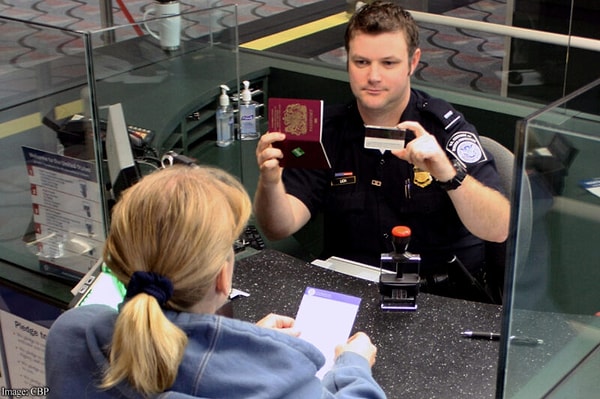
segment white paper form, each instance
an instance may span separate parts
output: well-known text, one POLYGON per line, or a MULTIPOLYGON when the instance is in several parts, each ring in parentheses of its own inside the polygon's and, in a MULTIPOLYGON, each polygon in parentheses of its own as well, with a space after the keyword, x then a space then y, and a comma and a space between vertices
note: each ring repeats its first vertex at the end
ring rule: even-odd
POLYGON ((600 197, 600 178, 592 178, 594 179, 589 179, 580 181, 580 185, 585 189, 591 193, 599 197, 600 197))
POLYGON ((322 378, 326 372, 330 370, 334 363, 335 347, 346 342, 351 332, 361 299, 357 297, 311 287, 307 287, 305 291, 296 317, 295 326, 300 332, 300 337, 316 346, 325 355, 326 363, 318 372, 317 377, 322 378))

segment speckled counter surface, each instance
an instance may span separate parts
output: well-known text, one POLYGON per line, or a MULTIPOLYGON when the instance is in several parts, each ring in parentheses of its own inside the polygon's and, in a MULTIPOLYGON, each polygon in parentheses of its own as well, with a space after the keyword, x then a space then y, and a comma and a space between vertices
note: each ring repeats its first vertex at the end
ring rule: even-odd
POLYGON ((232 302, 234 317, 254 322, 271 312, 292 316, 296 315, 305 287, 310 286, 362 297, 362 300, 353 331, 365 331, 378 347, 377 361, 372 373, 390 398, 441 398, 445 399, 462 398, 493 398, 495 394, 499 342, 463 339, 459 332, 466 330, 500 331, 501 310, 499 306, 453 299, 424 294, 417 296, 418 310, 414 312, 385 312, 379 309, 379 297, 377 284, 314 266, 274 250, 267 249, 236 262, 233 287, 250 293, 249 297, 236 299, 232 302))

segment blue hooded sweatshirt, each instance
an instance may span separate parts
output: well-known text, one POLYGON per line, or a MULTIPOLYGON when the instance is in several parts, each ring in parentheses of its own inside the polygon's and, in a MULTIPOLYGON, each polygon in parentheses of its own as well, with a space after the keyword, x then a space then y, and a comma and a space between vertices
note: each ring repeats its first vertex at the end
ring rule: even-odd
MULTIPOLYGON (((255 399, 261 398, 270 399, 353 398, 370 399, 386 398, 384 392, 373 379, 367 360, 356 353, 346 352, 339 356, 332 369, 321 380, 314 375, 324 363, 324 355, 311 344, 299 338, 293 337, 271 329, 262 328, 250 323, 217 315, 182 313, 166 310, 165 315, 188 335, 188 344, 174 384, 168 391, 152 397, 178 399, 190 398, 255 399)), ((108 366, 106 346, 110 343, 118 313, 106 305, 87 305, 66 311, 53 324, 47 337, 45 358, 47 386, 51 389, 46 399, 99 399, 116 398, 139 399, 144 397, 124 382, 109 390, 101 390, 96 387, 101 379, 101 371, 108 366)))

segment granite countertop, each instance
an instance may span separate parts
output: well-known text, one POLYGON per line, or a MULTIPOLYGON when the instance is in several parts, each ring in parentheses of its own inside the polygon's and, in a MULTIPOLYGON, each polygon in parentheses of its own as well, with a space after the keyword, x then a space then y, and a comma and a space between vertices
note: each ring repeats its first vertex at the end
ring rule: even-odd
POLYGON ((361 303, 353 331, 365 331, 378 348, 377 360, 372 373, 390 398, 405 397, 416 398, 493 398, 495 394, 499 341, 474 340, 462 338, 460 334, 463 330, 500 331, 501 306, 454 299, 420 293, 417 298, 418 310, 410 312, 381 311, 379 304, 378 284, 312 265, 277 251, 267 249, 237 261, 234 276, 234 287, 249 293, 249 297, 235 299, 232 303, 234 317, 254 322, 271 312, 292 316, 296 315, 305 288, 309 286, 362 297, 361 303))

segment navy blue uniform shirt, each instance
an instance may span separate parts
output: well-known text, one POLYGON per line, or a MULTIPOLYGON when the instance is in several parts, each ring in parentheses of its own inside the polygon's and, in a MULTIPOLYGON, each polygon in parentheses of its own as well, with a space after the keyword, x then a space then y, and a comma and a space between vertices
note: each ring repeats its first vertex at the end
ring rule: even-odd
MULTIPOLYGON (((332 165, 331 170, 284 169, 283 179, 287 192, 301 200, 314 216, 319 212, 324 212, 324 257, 335 255, 379 267, 381 253, 391 251, 391 228, 397 225, 407 225, 413 231, 409 251, 422 255, 421 271, 449 261, 455 254, 471 270, 478 270, 483 264, 484 254, 482 241, 469 233, 460 220, 448 195, 435 181, 423 188, 414 185, 413 165, 396 157, 389 152, 364 148, 365 129, 355 102, 350 105, 327 107, 324 120, 323 143, 332 165)), ((400 121, 417 121, 430 133, 434 135, 449 157, 459 159, 467 168, 469 174, 484 184, 497 190, 502 190, 492 157, 481 147, 475 127, 466 121, 463 116, 445 101, 431 97, 423 92, 413 89, 408 105, 400 121)))

